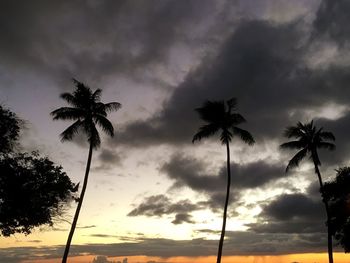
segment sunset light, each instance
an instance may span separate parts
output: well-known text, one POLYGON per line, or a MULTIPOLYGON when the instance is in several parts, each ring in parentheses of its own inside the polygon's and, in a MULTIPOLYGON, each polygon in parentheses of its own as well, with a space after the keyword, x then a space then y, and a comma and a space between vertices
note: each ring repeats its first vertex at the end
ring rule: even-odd
POLYGON ((350 263, 350 235, 350 0, 49 0, 0 0, 0 263, 301 263, 350 263))

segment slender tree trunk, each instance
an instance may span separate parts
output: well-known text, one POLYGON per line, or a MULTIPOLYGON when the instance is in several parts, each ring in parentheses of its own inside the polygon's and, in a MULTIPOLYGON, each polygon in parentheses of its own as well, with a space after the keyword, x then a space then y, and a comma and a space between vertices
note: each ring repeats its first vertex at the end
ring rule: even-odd
POLYGON ((223 218, 223 222, 220 240, 219 243, 217 259, 217 263, 221 263, 221 260, 223 245, 225 235, 226 221, 228 204, 230 192, 231 177, 230 164, 230 153, 229 142, 226 142, 227 154, 227 186, 225 203, 224 210, 223 218))
POLYGON ((71 243, 73 236, 77 223, 82 204, 86 189, 88 181, 89 172, 91 163, 93 148, 92 143, 90 143, 90 145, 88 157, 85 174, 84 180, 77 208, 74 217, 71 227, 67 242, 62 260, 62 263, 66 263, 67 261, 68 256, 71 243))
POLYGON ((317 174, 320 186, 320 190, 322 195, 322 200, 325 206, 327 218, 327 223, 328 241, 328 251, 329 263, 333 263, 333 254, 332 235, 331 224, 330 219, 330 215, 329 206, 327 200, 324 199, 323 192, 323 184, 320 172, 317 164, 314 163, 316 174, 317 174))

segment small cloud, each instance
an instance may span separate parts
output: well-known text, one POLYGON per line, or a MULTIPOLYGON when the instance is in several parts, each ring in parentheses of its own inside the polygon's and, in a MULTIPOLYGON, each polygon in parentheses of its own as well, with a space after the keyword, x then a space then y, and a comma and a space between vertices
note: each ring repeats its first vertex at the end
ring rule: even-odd
POLYGON ((183 214, 176 214, 175 219, 171 222, 176 225, 184 223, 188 223, 193 224, 196 222, 191 219, 192 217, 192 216, 186 213, 181 213, 183 214))
POLYGON ((94 228, 97 226, 95 225, 89 225, 85 226, 78 226, 75 228, 80 229, 87 229, 94 228))

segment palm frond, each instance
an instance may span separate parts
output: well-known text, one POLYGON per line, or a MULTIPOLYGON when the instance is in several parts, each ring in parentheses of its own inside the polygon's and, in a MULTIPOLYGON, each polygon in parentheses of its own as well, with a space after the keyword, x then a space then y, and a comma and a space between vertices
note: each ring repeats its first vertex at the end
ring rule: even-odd
POLYGON ((289 141, 291 142, 287 142, 280 145, 280 148, 285 149, 301 149, 305 147, 305 144, 301 141, 289 141))
POLYGON ((300 162, 301 162, 302 159, 304 159, 307 153, 307 148, 306 150, 305 148, 301 150, 295 155, 293 157, 289 162, 286 168, 286 172, 288 172, 291 168, 298 167, 300 162))
POLYGON ((299 138, 303 136, 304 136, 305 133, 304 133, 302 128, 300 127, 299 126, 299 122, 297 126, 291 126, 286 128, 284 132, 284 136, 288 138, 299 138))
POLYGON ((233 134, 240 137, 241 140, 249 145, 252 145, 256 142, 255 141, 252 135, 246 130, 236 127, 232 127, 233 134))
POLYGON ((75 122, 66 129, 60 134, 60 137, 62 142, 72 140, 75 135, 83 128, 83 123, 79 120, 78 120, 75 122))
POLYGON ((74 107, 62 107, 51 112, 54 120, 75 120, 77 121, 67 128, 61 135, 61 140, 63 141, 72 139, 74 135, 81 131, 86 134, 90 143, 96 148, 100 145, 101 142, 99 134, 94 124, 101 126, 102 130, 113 137, 114 131, 113 126, 107 118, 107 113, 120 108, 122 104, 115 102, 104 104, 100 102, 102 90, 98 89, 93 92, 90 88, 83 83, 73 78, 73 82, 76 87, 73 93, 63 93, 61 97, 74 107))
POLYGON ((225 117, 225 105, 223 101, 206 101, 201 108, 196 108, 195 111, 199 114, 201 119, 209 123, 218 122, 219 119, 223 118, 224 115, 225 117))
POLYGON ((220 128, 220 127, 214 124, 208 124, 199 128, 199 130, 194 136, 192 140, 192 144, 193 143, 198 140, 199 142, 202 138, 206 138, 211 136, 217 133, 220 128))
POLYGON ((232 98, 228 100, 226 101, 228 102, 226 102, 228 106, 229 110, 229 111, 234 110, 236 110, 237 103, 237 99, 236 98, 232 98))
POLYGON ((317 147, 320 148, 321 148, 333 151, 333 149, 334 151, 336 147, 335 144, 327 142, 321 142, 319 143, 318 143, 317 147))
POLYGON ((237 113, 233 113, 229 115, 230 122, 230 126, 233 126, 241 124, 246 122, 246 120, 241 114, 237 113))
POLYGON ((104 104, 105 110, 107 113, 110 112, 119 110, 122 106, 120 103, 116 102, 112 102, 104 104))
POLYGON ((97 124, 101 127, 104 132, 112 137, 114 136, 114 129, 112 123, 105 117, 101 115, 95 115, 93 118, 97 124))
POLYGON ((323 139, 333 141, 335 141, 335 137, 332 132, 331 132, 324 131, 320 132, 319 136, 323 139))
POLYGON ((100 89, 96 89, 92 95, 92 97, 93 101, 98 102, 99 102, 101 98, 102 90, 100 89))
POLYGON ((76 99, 73 94, 66 92, 67 93, 63 93, 59 96, 63 99, 69 104, 73 106, 76 106, 76 99))
POLYGON ((229 130, 226 129, 222 130, 222 131, 220 135, 220 140, 222 143, 223 144, 229 143, 231 140, 233 135, 229 130))
POLYGON ((53 120, 76 120, 82 118, 83 118, 86 113, 85 111, 79 108, 67 107, 62 107, 60 108, 55 110, 50 113, 51 116, 53 116, 53 120))

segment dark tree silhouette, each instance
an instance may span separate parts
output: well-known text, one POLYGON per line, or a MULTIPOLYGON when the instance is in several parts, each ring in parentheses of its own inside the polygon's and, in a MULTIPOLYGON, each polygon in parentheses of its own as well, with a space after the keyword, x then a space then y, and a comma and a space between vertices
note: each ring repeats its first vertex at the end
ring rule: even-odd
POLYGON ((222 230, 218 248, 217 263, 221 262, 222 251, 225 234, 226 223, 228 202, 229 200, 231 179, 230 162, 230 150, 229 145, 233 137, 237 136, 246 143, 250 145, 255 143, 253 136, 247 131, 236 126, 246 121, 243 116, 236 112, 236 99, 233 98, 227 101, 206 101, 202 107, 196 109, 201 119, 207 123, 200 127, 198 132, 194 136, 192 142, 199 141, 204 138, 212 136, 220 132, 220 140, 223 145, 226 145, 227 157, 227 185, 224 209, 222 230))
POLYGON ((2 153, 6 153, 12 151, 14 145, 17 141, 19 137, 20 127, 20 123, 21 121, 17 118, 16 114, 7 109, 6 109, 0 105, 0 152, 2 153))
POLYGON ((22 121, 11 111, 0 106, 0 211, 0 231, 3 236, 9 236, 16 233, 30 234, 33 228, 42 225, 47 224, 52 226, 55 218, 62 215, 64 211, 64 207, 72 200, 74 189, 74 185, 66 174, 62 171, 62 167, 54 165, 54 163, 47 158, 40 157, 38 152, 28 153, 19 153, 14 148, 19 138, 20 129, 22 121))
POLYGON ((19 233, 30 234, 33 228, 44 224, 53 225, 53 219, 61 215, 67 203, 73 200, 74 185, 66 174, 62 171, 62 167, 53 165, 55 164, 47 158, 42 158, 36 153, 29 154, 27 153, 19 153, 0 157, 0 169, 1 173, 0 180, 0 229, 3 236, 9 236, 15 233, 19 233))
POLYGON ((66 263, 72 239, 76 226, 86 189, 87 185, 93 150, 99 147, 101 142, 98 130, 97 130, 96 125, 100 126, 104 132, 111 136, 114 136, 114 129, 111 123, 107 118, 107 113, 118 110, 121 106, 121 104, 117 102, 105 103, 100 102, 102 90, 101 89, 97 89, 93 92, 90 88, 77 80, 73 79, 74 85, 77 87, 73 93, 62 93, 60 97, 73 107, 62 107, 52 112, 53 120, 69 120, 74 121, 72 125, 62 132, 60 136, 62 142, 72 140, 77 133, 82 132, 86 135, 89 143, 89 150, 85 174, 82 188, 78 204, 71 227, 63 256, 62 263, 66 263))
POLYGON ((350 252, 350 190, 350 167, 343 167, 336 170, 337 174, 335 179, 333 181, 325 183, 323 192, 324 198, 328 201, 331 217, 332 234, 339 243, 344 249, 346 253, 350 252))
POLYGON ((319 167, 321 164, 318 154, 317 150, 322 149, 335 150, 335 145, 328 141, 335 141, 334 135, 330 132, 324 131, 323 128, 318 129, 314 126, 313 121, 309 122, 311 123, 303 124, 299 121, 296 126, 292 126, 288 127, 285 131, 284 136, 288 138, 294 138, 298 140, 291 141, 281 144, 281 149, 286 149, 299 150, 292 158, 289 162, 286 168, 286 173, 290 169, 298 166, 301 161, 308 155, 310 156, 310 160, 313 162, 315 171, 319 180, 320 190, 322 196, 322 200, 325 206, 327 218, 328 240, 328 247, 329 263, 333 263, 333 256, 332 235, 330 217, 330 213, 328 204, 327 200, 323 196, 323 188, 324 188, 320 171, 319 172, 319 167))

